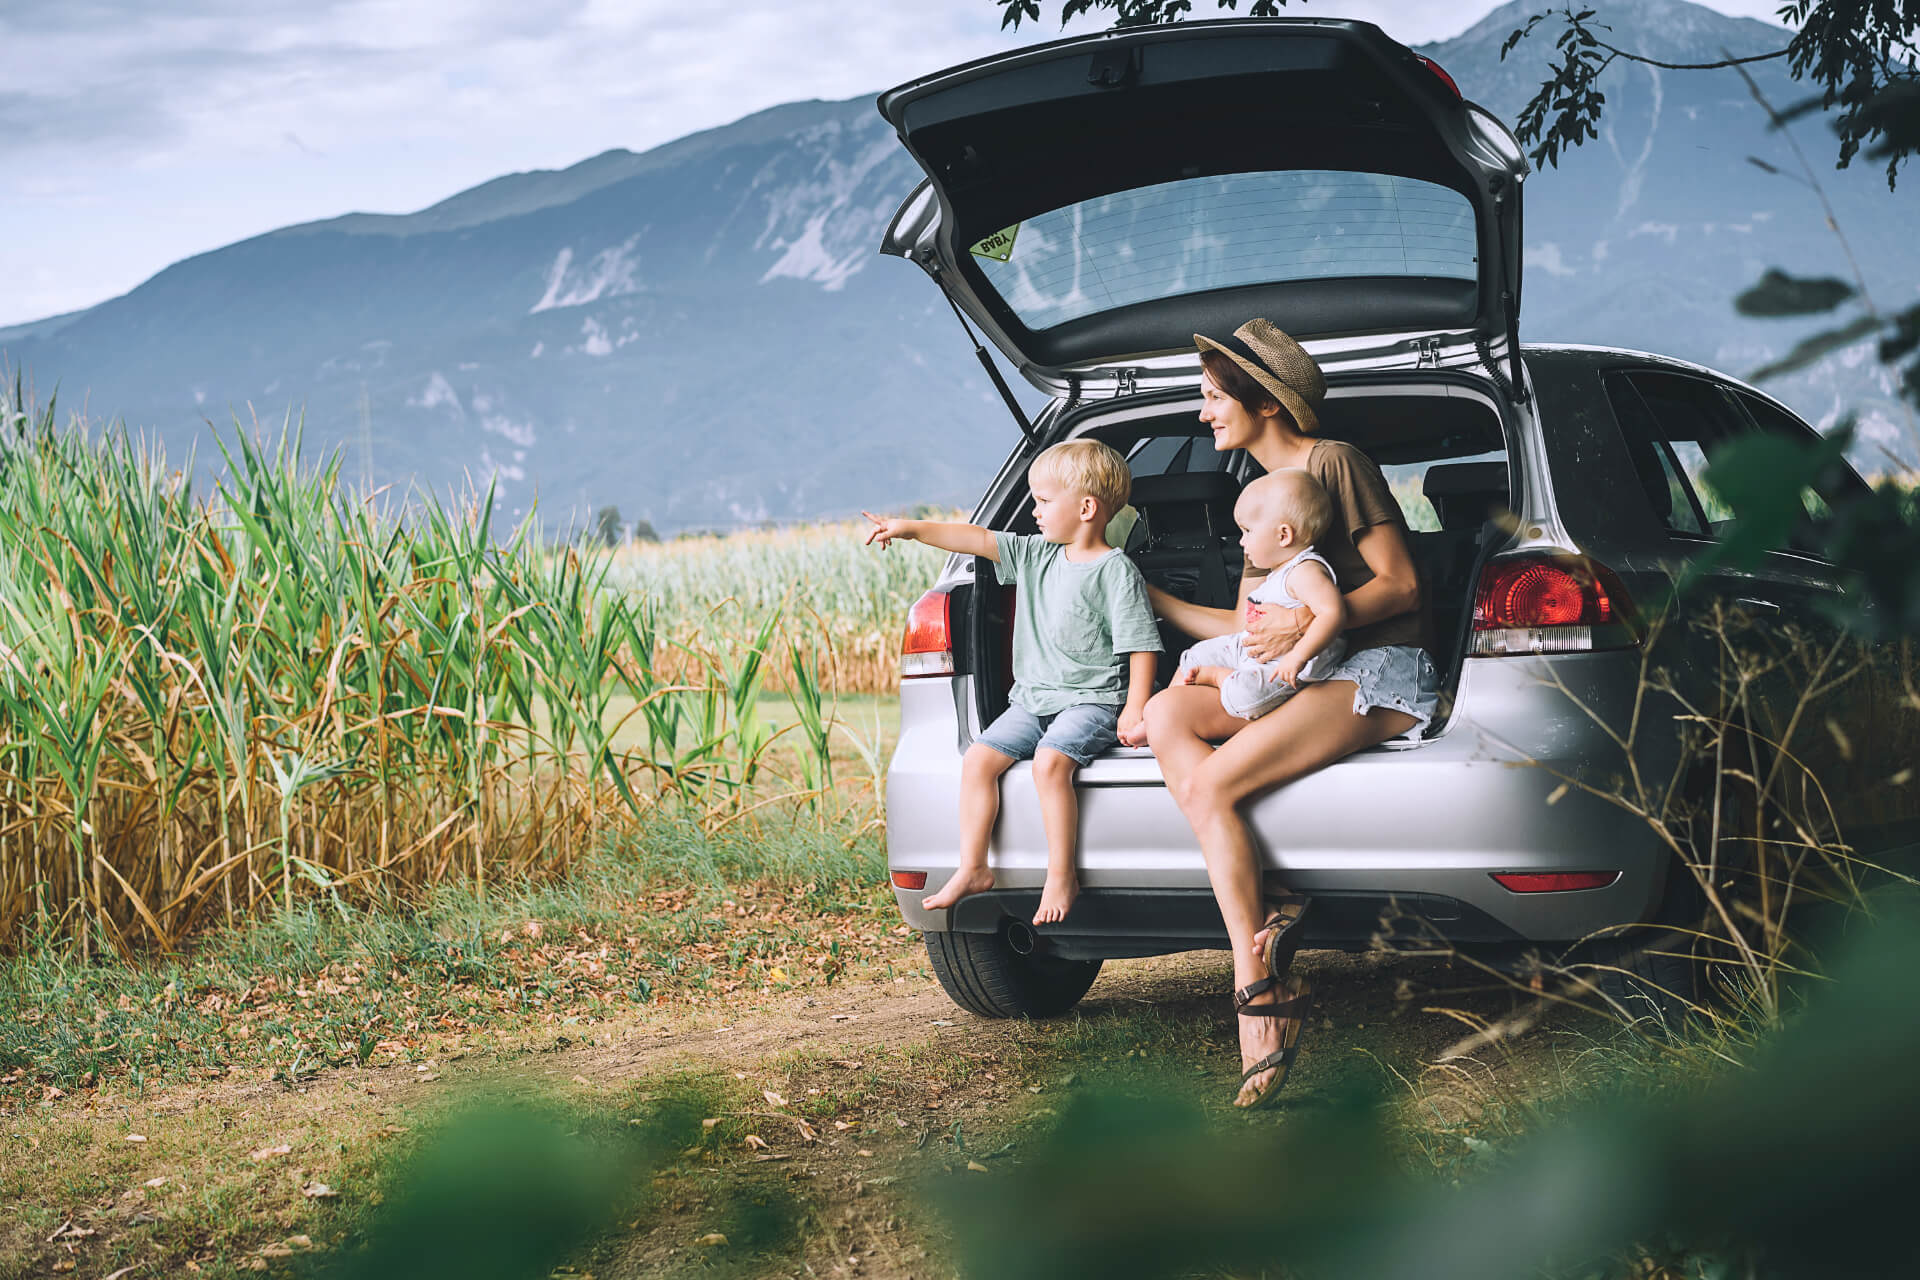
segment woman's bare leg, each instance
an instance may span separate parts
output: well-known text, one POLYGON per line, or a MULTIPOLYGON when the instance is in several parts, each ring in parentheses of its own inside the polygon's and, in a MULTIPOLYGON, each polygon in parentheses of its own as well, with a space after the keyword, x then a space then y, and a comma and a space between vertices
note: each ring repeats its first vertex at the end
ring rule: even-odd
MULTIPOLYGON (((1188 737, 1203 741, 1210 720, 1203 707, 1180 703, 1162 709, 1163 726, 1150 724, 1150 734, 1164 735, 1181 761, 1167 771, 1169 785, 1195 831, 1231 942, 1236 989, 1269 976, 1257 940, 1263 920, 1260 870, 1250 831, 1236 806, 1257 792, 1297 779, 1359 749, 1387 740, 1412 726, 1412 717, 1378 708, 1364 717, 1353 715, 1350 681, 1312 684, 1265 717, 1248 723, 1221 746, 1190 764, 1192 754, 1182 750, 1188 737)), ((1239 1018, 1243 1066, 1249 1066, 1282 1044, 1286 1019, 1239 1018)), ((1237 1102, 1250 1098, 1270 1077, 1270 1071, 1248 1082, 1237 1102)), ((1269 992, 1255 998, 1254 1004, 1273 1002, 1279 993, 1269 992)), ((1161 737, 1151 737, 1158 755, 1161 737)))
POLYGON ((1035 753, 1033 774, 1048 847, 1048 867, 1041 900, 1032 923, 1037 926, 1059 922, 1067 917, 1079 888, 1075 860, 1078 831, 1078 805, 1072 782, 1079 766, 1071 757, 1044 746, 1035 753))
POLYGON ((995 748, 976 742, 968 749, 963 758, 959 813, 960 856, 958 869, 940 889, 922 899, 922 909, 949 908, 962 897, 991 889, 995 883, 988 861, 988 845, 999 807, 999 779, 1015 761, 995 748))

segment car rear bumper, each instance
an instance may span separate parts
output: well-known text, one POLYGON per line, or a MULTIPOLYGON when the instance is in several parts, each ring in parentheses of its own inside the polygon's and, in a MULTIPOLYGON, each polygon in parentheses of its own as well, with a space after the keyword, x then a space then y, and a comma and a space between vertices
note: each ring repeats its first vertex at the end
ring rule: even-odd
MULTIPOLYGON (((1426 915, 1438 932, 1455 941, 1571 941, 1608 926, 1649 918, 1662 898, 1667 860, 1650 825, 1604 793, 1625 788, 1626 762, 1618 743, 1595 718, 1627 713, 1639 663, 1631 653, 1469 661, 1461 679, 1456 713, 1443 733, 1427 741, 1374 748, 1260 796, 1245 806, 1268 882, 1297 892, 1351 898, 1355 910, 1328 914, 1322 945, 1355 945, 1371 931, 1345 916, 1375 921, 1385 912, 1426 915), (1511 892, 1492 878, 1495 872, 1618 871, 1607 888, 1528 894, 1511 892)), ((1047 847, 1027 763, 1006 773, 990 857, 1000 892, 951 911, 922 911, 918 901, 956 867, 959 761, 973 729, 971 690, 964 678, 906 681, 901 699, 903 731, 888 777, 889 867, 927 873, 927 890, 895 890, 906 923, 925 930, 985 931, 1026 913, 1044 879, 1047 847)), ((1064 925, 1041 930, 1043 938, 1099 937, 1131 928, 1139 949, 1104 954, 1145 954, 1220 943, 1219 916, 1179 905, 1191 894, 1212 905, 1203 859, 1149 752, 1121 750, 1102 758, 1080 773, 1080 876, 1087 900, 1064 925), (1155 930, 1154 915, 1166 914, 1170 927, 1155 930)))

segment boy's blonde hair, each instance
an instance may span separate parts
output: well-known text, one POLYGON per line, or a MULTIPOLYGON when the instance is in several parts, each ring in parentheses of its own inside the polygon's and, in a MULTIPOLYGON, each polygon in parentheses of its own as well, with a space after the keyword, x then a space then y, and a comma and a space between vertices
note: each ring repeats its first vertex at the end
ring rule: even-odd
POLYGON ((1074 493, 1091 496, 1110 512, 1126 504, 1130 494, 1131 474, 1124 457, 1112 447, 1096 440, 1080 439, 1058 443, 1041 452, 1029 466, 1029 478, 1037 474, 1052 480, 1074 493))
POLYGON ((1258 478, 1248 484, 1243 493, 1264 504, 1266 512, 1276 525, 1284 524, 1292 526, 1297 544, 1304 545, 1316 542, 1332 524, 1333 510, 1331 495, 1321 482, 1308 471, 1298 468, 1285 468, 1258 478))

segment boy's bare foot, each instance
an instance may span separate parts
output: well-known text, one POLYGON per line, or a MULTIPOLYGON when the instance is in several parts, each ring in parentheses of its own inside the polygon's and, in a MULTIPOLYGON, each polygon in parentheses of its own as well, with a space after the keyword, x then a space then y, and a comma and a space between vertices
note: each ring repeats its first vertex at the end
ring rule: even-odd
POLYGON ((965 896, 993 889, 994 879, 991 869, 984 867, 975 869, 962 867, 940 889, 922 899, 921 905, 924 910, 944 909, 952 906, 965 896))
POLYGON ((1040 904, 1032 922, 1036 926, 1060 922, 1066 918, 1077 896, 1078 888, 1077 877, 1071 876, 1057 878, 1050 873, 1045 883, 1040 904))

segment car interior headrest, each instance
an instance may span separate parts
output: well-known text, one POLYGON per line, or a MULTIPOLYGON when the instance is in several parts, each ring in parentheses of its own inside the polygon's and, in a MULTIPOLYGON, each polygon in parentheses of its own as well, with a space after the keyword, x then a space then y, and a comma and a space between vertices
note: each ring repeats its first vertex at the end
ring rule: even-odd
POLYGON ((1133 481, 1130 502, 1145 513, 1154 543, 1159 544, 1170 538, 1200 537, 1218 539, 1235 533, 1232 511, 1240 486, 1231 475, 1215 470, 1138 477, 1133 481))
POLYGON ((1508 469, 1504 460, 1436 465, 1426 471, 1422 492, 1435 510, 1443 529, 1475 529, 1508 503, 1509 496, 1508 469))

